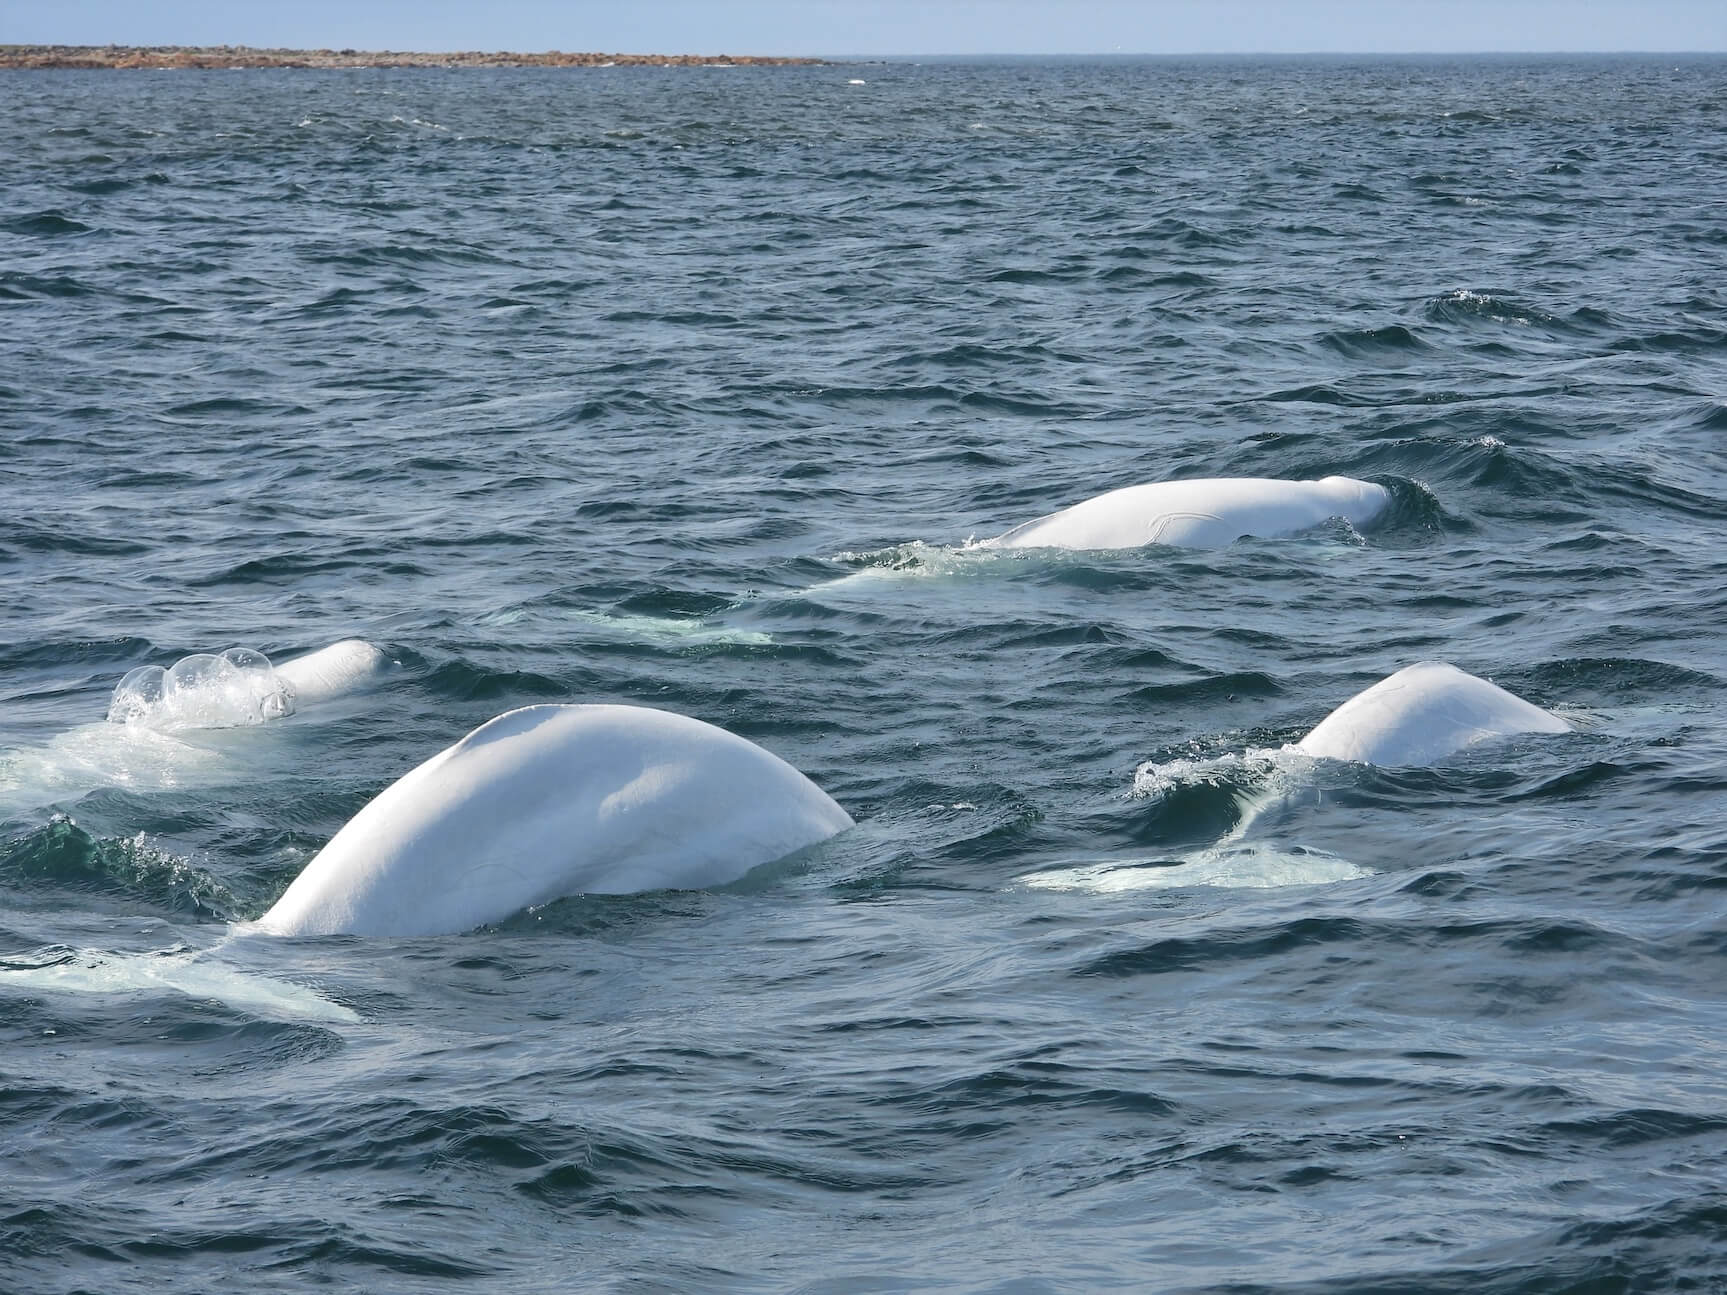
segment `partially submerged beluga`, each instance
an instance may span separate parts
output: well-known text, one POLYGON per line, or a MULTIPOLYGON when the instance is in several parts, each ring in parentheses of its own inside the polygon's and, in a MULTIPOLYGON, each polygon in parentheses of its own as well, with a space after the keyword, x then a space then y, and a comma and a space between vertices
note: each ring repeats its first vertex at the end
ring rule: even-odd
POLYGON ((974 546, 989 549, 1059 548, 1073 550, 1125 549, 1157 544, 1197 548, 1221 548, 1245 537, 1275 537, 1292 535, 1340 517, 1354 526, 1367 525, 1391 504, 1391 494, 1383 485, 1342 476, 1330 476, 1315 480, 1286 480, 1266 478, 1212 478, 1149 483, 1113 490, 1020 525, 974 546))
POLYGON ((1431 767, 1474 746, 1526 734, 1562 734, 1572 730, 1568 722, 1488 681, 1446 663, 1426 662, 1403 668, 1345 701, 1296 743, 1271 754, 1273 787, 1240 797, 1241 818, 1218 843, 1176 861, 1112 860, 1037 872, 1020 879, 1032 888, 1100 892, 1200 885, 1250 887, 1324 883, 1366 876, 1372 871, 1322 850, 1280 848, 1246 839, 1257 821, 1307 775, 1303 768, 1290 769, 1287 758, 1327 759, 1390 767, 1431 767))

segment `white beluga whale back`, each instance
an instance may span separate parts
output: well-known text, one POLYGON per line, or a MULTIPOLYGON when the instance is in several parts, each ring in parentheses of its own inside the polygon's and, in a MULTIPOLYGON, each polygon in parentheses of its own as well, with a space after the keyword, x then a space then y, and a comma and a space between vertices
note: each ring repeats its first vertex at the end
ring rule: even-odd
POLYGON ((986 548, 1051 548, 1090 550, 1133 548, 1155 543, 1198 548, 1222 548, 1245 536, 1274 537, 1295 534, 1338 516, 1357 526, 1370 522, 1390 504, 1390 492, 1380 485, 1338 475, 1317 480, 1299 481, 1258 478, 1221 478, 1157 482, 1114 490, 1021 525, 977 545, 986 548))
POLYGON ((849 814, 791 765, 741 737, 692 718, 648 708, 620 705, 536 705, 502 714, 406 774, 365 806, 305 868, 254 929, 285 936, 336 934, 406 936, 454 933, 501 920, 527 908, 578 893, 623 893, 721 885, 853 825, 849 814))
POLYGON ((373 644, 359 639, 348 639, 277 665, 274 673, 293 688, 297 701, 301 705, 316 704, 350 694, 371 684, 391 665, 389 658, 373 644))
POLYGON ((1288 755, 1404 767, 1433 765, 1476 744, 1523 734, 1559 734, 1572 729, 1565 720, 1491 683, 1445 663, 1427 662, 1406 667, 1348 699, 1295 745, 1258 754, 1270 761, 1269 785, 1238 799, 1242 817, 1218 843, 1174 863, 1114 860, 1034 873, 1021 880, 1032 888, 1102 892, 1193 886, 1261 887, 1325 883, 1370 875, 1370 870, 1323 851, 1252 843, 1245 839, 1266 811, 1284 802, 1304 770, 1290 765, 1288 755))
POLYGON ((1346 701, 1295 745, 1307 755, 1389 766, 1429 765, 1480 741, 1526 733, 1563 733, 1571 730, 1564 720, 1485 680, 1445 663, 1427 662, 1405 667, 1346 701))

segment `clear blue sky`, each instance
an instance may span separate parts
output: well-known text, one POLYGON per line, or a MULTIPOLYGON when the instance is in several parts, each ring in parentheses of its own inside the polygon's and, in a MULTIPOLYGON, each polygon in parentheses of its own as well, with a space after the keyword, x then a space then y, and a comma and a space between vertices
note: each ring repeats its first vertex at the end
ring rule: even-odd
POLYGON ((856 55, 905 54, 1286 52, 1664 51, 1727 50, 1727 0, 561 0, 185 0, 0 0, 0 43, 245 44, 266 46, 441 50, 478 49, 856 55))

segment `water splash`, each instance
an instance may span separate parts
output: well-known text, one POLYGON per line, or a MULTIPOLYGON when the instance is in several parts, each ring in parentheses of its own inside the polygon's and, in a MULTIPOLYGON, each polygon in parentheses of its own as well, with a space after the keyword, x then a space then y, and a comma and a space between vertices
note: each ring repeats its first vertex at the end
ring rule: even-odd
POLYGON ((259 724, 291 715, 295 708, 295 688, 277 674, 266 656, 252 649, 235 646, 217 654, 201 653, 185 656, 168 668, 148 664, 126 673, 114 690, 106 717, 110 723, 142 726, 164 732, 190 728, 228 728, 259 724))
POLYGON ((1231 796, 1238 816, 1233 826, 1212 846, 1172 858, 1132 858, 1095 861, 1046 870, 1024 876, 1018 883, 1029 888, 1103 893, 1202 886, 1253 889, 1325 884, 1371 876, 1372 870, 1324 850, 1298 845, 1285 846, 1246 839, 1269 812, 1287 806, 1296 796, 1311 791, 1316 760, 1291 745, 1202 758, 1185 757, 1142 765, 1136 772, 1132 794, 1135 798, 1163 798, 1204 788, 1226 791, 1231 796))
POLYGON ((224 921, 243 914, 247 906, 216 877, 195 866, 190 860, 154 845, 142 831, 129 838, 103 838, 92 834, 64 813, 53 815, 45 825, 0 845, 0 885, 36 890, 91 892, 140 900, 154 907, 224 921))

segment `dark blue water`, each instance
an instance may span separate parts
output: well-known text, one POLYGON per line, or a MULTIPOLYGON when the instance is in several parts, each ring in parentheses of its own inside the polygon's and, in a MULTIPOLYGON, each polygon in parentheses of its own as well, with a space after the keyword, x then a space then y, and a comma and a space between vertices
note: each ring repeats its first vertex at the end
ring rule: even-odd
POLYGON ((727 70, 9 74, 0 88, 0 963, 0 1287, 8 1291, 814 1291, 1645 1292, 1727 1287, 1727 545, 1727 59, 1231 60, 727 70), (723 725, 790 759, 851 810, 859 826, 797 862, 718 891, 574 898, 459 937, 224 942, 229 923, 259 915, 350 815, 402 772, 500 711, 545 700, 647 703, 723 725), (1396 499, 1382 523, 1203 551, 983 555, 961 545, 1109 488, 1172 477, 1329 475, 1380 481, 1396 499), (101 721, 126 670, 240 642, 280 658, 350 635, 402 662, 378 689, 266 726, 190 734, 146 760, 101 721), (1564 716, 1573 734, 1482 746, 1430 770, 1331 765, 1290 783, 1275 751, 1374 679, 1419 659, 1450 660, 1564 716), (1250 885, 1051 892, 1023 877, 1095 862, 1181 863, 1216 843, 1269 786, 1288 793, 1254 828, 1268 870, 1250 885), (150 984, 161 950, 208 951, 209 993, 150 984), (274 982, 357 1019, 300 1019, 227 989, 274 982), (1363 875, 1301 885, 1301 862, 1337 856, 1363 875))

